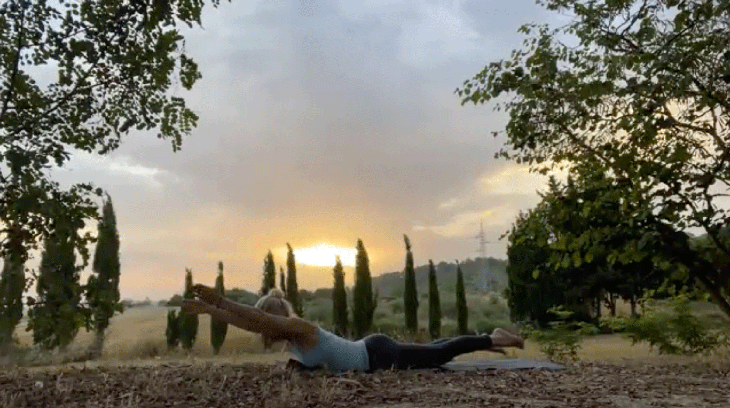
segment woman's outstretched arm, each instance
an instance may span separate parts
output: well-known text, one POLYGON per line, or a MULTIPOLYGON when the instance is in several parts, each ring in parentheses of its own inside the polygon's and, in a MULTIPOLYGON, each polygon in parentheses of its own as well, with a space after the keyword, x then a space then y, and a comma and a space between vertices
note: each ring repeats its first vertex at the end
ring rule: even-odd
MULTIPOLYGON (((228 322, 230 319, 230 324, 248 331, 262 334, 276 340, 287 340, 293 342, 303 349, 309 349, 317 344, 318 328, 310 322, 294 317, 286 317, 267 313, 259 309, 227 299, 221 296, 212 288, 201 285, 195 285, 193 290, 202 300, 193 301, 209 306, 201 313, 207 313, 216 318, 228 322)), ((191 302, 187 302, 193 307, 191 302)))
POLYGON ((184 312, 198 314, 203 313, 211 315, 215 319, 220 320, 247 331, 263 334, 273 337, 280 337, 283 335, 281 328, 285 323, 279 321, 259 310, 251 307, 239 308, 236 314, 225 308, 219 308, 198 300, 185 299, 183 302, 182 308, 184 312))

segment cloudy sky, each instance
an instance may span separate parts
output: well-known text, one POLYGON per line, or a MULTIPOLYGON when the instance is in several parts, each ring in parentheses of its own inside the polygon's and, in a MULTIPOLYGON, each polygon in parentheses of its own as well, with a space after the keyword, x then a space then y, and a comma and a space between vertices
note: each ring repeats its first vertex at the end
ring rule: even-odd
MULTIPOLYGON (((492 158, 503 142, 489 133, 503 128, 507 117, 487 107, 462 106, 453 90, 489 62, 507 57, 523 41, 517 27, 526 22, 545 22, 555 18, 528 0, 407 0, 398 2, 381 0, 235 0, 204 12, 203 28, 186 32, 187 50, 199 62, 203 77, 190 93, 177 86, 174 93, 185 98, 200 117, 199 127, 184 141, 182 152, 173 153, 169 144, 149 134, 131 134, 120 149, 107 157, 76 155, 68 167, 55 176, 64 183, 90 181, 108 190, 114 201, 122 244, 122 297, 162 299, 182 290, 184 268, 192 267, 196 282, 213 283, 218 260, 224 261, 227 287, 259 288, 263 258, 271 248, 278 266, 284 259, 287 241, 305 258, 304 249, 322 244, 353 250, 358 237, 365 241, 374 275, 402 269, 404 260, 403 233, 410 235, 416 263, 475 257, 480 220, 484 223, 488 255, 506 258, 506 244, 497 238, 508 229, 518 211, 533 207, 544 181, 516 164, 492 158)), ((299 286, 310 289, 331 285, 331 270, 299 264, 299 286)), ((352 283, 352 267, 346 267, 348 284, 352 283)))

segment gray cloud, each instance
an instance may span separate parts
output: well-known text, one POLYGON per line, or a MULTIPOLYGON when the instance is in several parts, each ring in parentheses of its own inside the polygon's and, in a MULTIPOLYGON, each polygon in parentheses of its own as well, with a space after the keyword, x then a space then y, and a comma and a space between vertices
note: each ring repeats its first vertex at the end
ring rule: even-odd
MULTIPOLYGON (((375 273, 401 268, 402 233, 409 233, 423 258, 450 259, 474 256, 472 234, 443 235, 443 230, 461 215, 494 209, 519 209, 534 203, 534 188, 508 194, 479 190, 476 180, 511 169, 512 164, 492 159, 501 142, 488 133, 502 127, 506 118, 487 107, 461 107, 453 90, 492 60, 503 58, 522 41, 515 31, 524 22, 545 20, 545 15, 530 1, 464 1, 389 1, 277 0, 224 4, 205 13, 204 30, 186 31, 187 51, 198 60, 204 77, 191 93, 176 89, 200 115, 199 127, 184 142, 182 152, 172 153, 169 144, 148 134, 132 134, 117 152, 95 165, 80 159, 74 172, 58 173, 63 180, 91 180, 111 190, 126 237, 124 257, 131 269, 176 279, 185 264, 206 270, 212 278, 214 257, 229 257, 233 269, 251 271, 234 284, 258 286, 261 251, 290 241, 305 244, 309 237, 351 246, 359 235, 382 254, 375 273), (451 199, 455 205, 438 207, 451 199)), ((488 233, 496 238, 513 220, 505 218, 501 224, 489 222, 488 233)), ((141 284, 130 277, 125 286, 133 294, 141 284)))

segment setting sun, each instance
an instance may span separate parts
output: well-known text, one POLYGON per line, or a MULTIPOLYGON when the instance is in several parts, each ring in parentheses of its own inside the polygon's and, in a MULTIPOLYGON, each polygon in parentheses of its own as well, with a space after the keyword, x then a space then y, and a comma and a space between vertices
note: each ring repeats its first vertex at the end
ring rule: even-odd
POLYGON ((356 250, 352 248, 339 247, 327 244, 321 244, 307 248, 295 249, 294 251, 296 262, 311 266, 326 267, 333 267, 335 264, 336 256, 340 257, 343 266, 355 266, 356 250))

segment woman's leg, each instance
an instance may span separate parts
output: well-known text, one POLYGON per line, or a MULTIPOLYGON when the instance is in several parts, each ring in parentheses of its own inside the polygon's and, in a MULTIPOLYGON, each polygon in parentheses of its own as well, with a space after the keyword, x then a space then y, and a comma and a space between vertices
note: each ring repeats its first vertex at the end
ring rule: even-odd
POLYGON ((384 335, 374 335, 364 338, 370 357, 371 369, 386 369, 392 367, 399 369, 416 368, 435 368, 447 363, 458 355, 480 350, 488 350, 493 347, 523 347, 524 343, 522 339, 498 328, 491 336, 461 336, 430 344, 398 343, 384 335))

